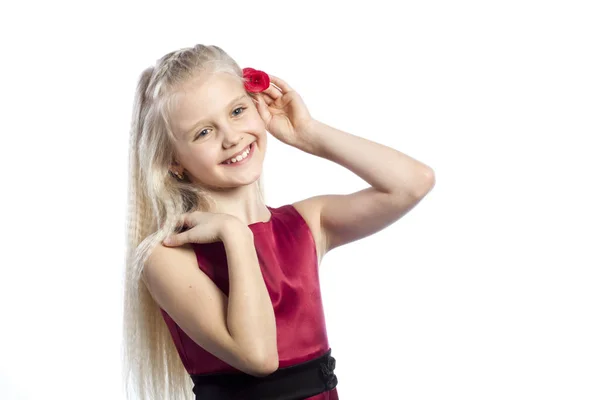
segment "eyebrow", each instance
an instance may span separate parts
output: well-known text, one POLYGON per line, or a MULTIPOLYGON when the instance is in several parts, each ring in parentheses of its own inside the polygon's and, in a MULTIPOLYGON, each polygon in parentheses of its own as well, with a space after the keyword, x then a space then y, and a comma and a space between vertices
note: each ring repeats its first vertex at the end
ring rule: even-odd
MULTIPOLYGON (((201 125, 204 121, 204 119, 201 119, 191 126, 190 128, 185 130, 184 137, 188 137, 191 134, 193 134, 200 124, 201 125)), ((230 102, 226 107, 226 108, 230 108, 233 104, 239 101, 248 97, 249 96, 245 93, 230 101, 230 102)))

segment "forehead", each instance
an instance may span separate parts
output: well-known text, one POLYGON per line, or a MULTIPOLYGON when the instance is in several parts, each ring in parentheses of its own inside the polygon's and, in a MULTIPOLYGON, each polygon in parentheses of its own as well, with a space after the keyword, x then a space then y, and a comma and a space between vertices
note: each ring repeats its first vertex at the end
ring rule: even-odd
POLYGON ((226 108, 232 100, 242 95, 247 95, 247 94, 242 82, 229 74, 225 73, 213 73, 215 74, 202 73, 192 78, 184 84, 174 93, 173 104, 171 112, 171 122, 176 136, 180 137, 193 127, 200 121, 205 121, 210 120, 224 112, 227 112, 226 108))

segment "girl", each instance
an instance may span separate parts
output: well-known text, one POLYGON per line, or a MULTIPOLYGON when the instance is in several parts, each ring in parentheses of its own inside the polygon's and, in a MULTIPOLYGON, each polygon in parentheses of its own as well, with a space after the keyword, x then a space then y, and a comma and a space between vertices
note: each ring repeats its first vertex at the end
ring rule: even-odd
POLYGON ((198 45, 168 53, 142 73, 136 92, 130 143, 130 189, 124 309, 124 362, 127 397, 131 380, 139 399, 213 399, 338 399, 335 365, 328 342, 318 279, 318 266, 327 251, 380 231, 414 207, 433 188, 433 172, 429 167, 393 149, 330 127, 312 118, 300 95, 280 78, 249 68, 243 69, 219 47, 198 45), (267 145, 267 131, 284 143, 346 167, 372 185, 368 188, 348 195, 322 195, 274 208, 265 205, 261 176, 267 145))

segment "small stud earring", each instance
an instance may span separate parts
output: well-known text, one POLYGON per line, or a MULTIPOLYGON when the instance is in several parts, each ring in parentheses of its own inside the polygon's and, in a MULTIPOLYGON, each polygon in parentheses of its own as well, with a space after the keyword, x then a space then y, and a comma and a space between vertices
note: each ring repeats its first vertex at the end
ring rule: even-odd
POLYGON ((182 180, 183 178, 183 177, 179 172, 175 171, 170 171, 175 175, 176 175, 178 179, 182 180))

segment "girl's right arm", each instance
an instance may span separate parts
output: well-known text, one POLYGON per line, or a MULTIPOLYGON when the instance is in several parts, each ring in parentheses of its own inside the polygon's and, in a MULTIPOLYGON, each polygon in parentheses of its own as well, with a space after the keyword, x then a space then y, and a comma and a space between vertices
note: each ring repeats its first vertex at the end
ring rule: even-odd
POLYGON ((277 345, 276 324, 273 306, 262 274, 254 244, 253 232, 246 225, 234 223, 226 227, 222 238, 227 256, 229 276, 229 293, 227 317, 227 326, 232 337, 240 347, 255 355, 260 360, 265 360, 274 370, 278 368, 279 363, 277 345))
POLYGON ((229 274, 229 299, 198 266, 198 262, 193 248, 188 243, 175 247, 168 247, 160 244, 152 251, 143 271, 143 280, 156 303, 164 310, 191 339, 209 352, 235 368, 248 374, 259 377, 269 375, 277 369, 279 364, 277 349, 276 328, 273 307, 261 273, 251 230, 243 224, 229 224, 223 231, 222 241, 226 250, 229 274))

